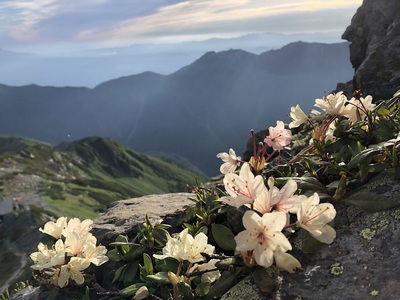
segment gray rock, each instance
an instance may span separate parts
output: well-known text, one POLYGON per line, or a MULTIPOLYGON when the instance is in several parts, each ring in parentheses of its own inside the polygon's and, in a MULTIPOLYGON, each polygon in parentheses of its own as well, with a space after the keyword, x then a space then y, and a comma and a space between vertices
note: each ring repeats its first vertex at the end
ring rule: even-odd
POLYGON ((372 95, 375 100, 388 99, 400 88, 400 16, 400 1, 396 0, 364 0, 362 5, 358 10, 342 37, 351 42, 350 47, 350 60, 355 70, 355 74, 353 82, 353 89, 361 89, 364 95, 372 95))
POLYGON ((100 243, 107 245, 115 240, 118 235, 122 234, 132 238, 136 235, 138 225, 144 224, 146 214, 153 221, 163 219, 163 222, 175 226, 177 219, 176 217, 189 205, 193 204, 189 197, 195 198, 194 194, 186 193, 170 193, 172 194, 152 195, 113 202, 108 208, 106 212, 99 215, 94 221, 92 232, 97 238, 100 243))
POLYGON ((42 288, 38 286, 38 287, 27 286, 27 287, 16 293, 12 295, 11 294, 10 300, 37 300, 40 295, 41 289, 42 288))
MULTIPOLYGON (((224 299, 246 299, 249 294, 253 300, 255 292, 262 299, 375 299, 400 299, 400 278, 398 274, 400 267, 399 251, 400 243, 400 208, 374 213, 368 213, 355 206, 346 206, 342 204, 337 207, 337 215, 335 219, 335 228, 337 232, 337 239, 330 245, 324 246, 312 254, 305 254, 296 249, 292 253, 302 263, 303 269, 293 274, 285 272, 280 272, 276 284, 277 288, 273 295, 263 295, 256 285, 248 278, 226 294, 224 299)), ((400 182, 384 174, 383 173, 352 193, 365 192, 372 192, 400 202, 400 182)), ((294 241, 298 249, 300 245, 294 241)))

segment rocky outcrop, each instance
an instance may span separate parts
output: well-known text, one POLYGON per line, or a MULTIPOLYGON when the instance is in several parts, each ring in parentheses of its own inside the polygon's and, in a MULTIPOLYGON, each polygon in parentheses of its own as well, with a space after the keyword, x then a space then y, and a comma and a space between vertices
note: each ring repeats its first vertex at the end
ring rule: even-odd
MULTIPOLYGON (((337 237, 333 244, 324 246, 313 253, 305 254, 297 249, 292 252, 302 263, 303 269, 293 274, 285 272, 280 272, 277 279, 274 299, 366 299, 378 294, 380 299, 398 299, 400 295, 400 279, 397 274, 400 269, 400 261, 398 257, 398 250, 400 246, 400 209, 394 209, 373 213, 369 213, 355 206, 347 206, 341 203, 337 207, 338 214, 335 219, 335 228, 337 232, 337 237)), ((96 219, 94 231, 99 240, 106 244, 111 241, 119 234, 132 235, 136 226, 143 223, 145 213, 154 219, 168 217, 169 223, 173 224, 183 207, 192 203, 187 197, 195 195, 181 194, 155 195, 116 202, 107 212, 96 219)), ((400 202, 400 182, 385 174, 380 174, 360 189, 351 194, 365 192, 382 195, 393 200, 400 202)), ((225 295, 223 299, 271 299, 271 296, 263 295, 255 285, 251 278, 247 278, 225 295)), ((300 239, 293 244, 301 246, 300 239)))
MULTIPOLYGON (((301 262, 303 269, 291 274, 284 272, 279 272, 276 277, 276 285, 274 295, 267 295, 262 293, 255 284, 251 277, 245 278, 224 295, 223 299, 237 300, 246 299, 371 299, 375 296, 379 299, 400 299, 400 279, 398 275, 400 268, 400 261, 398 257, 398 250, 400 246, 400 207, 380 212, 369 213, 355 206, 347 206, 340 203, 337 207, 337 215, 335 219, 335 228, 337 232, 337 239, 330 245, 325 245, 315 252, 306 254, 298 250, 301 245, 301 238, 292 242, 296 246, 292 253, 301 262)), ((154 195, 115 202, 106 212, 98 217, 95 221, 93 232, 101 243, 107 246, 119 234, 127 235, 133 238, 136 234, 139 225, 143 223, 146 213, 153 221, 163 218, 165 222, 174 226, 185 207, 194 203, 188 197, 194 198, 194 194, 182 193, 174 194, 154 195)), ((350 194, 365 192, 382 195, 400 203, 400 182, 383 173, 350 194)), ((102 274, 98 277, 105 288, 112 290, 111 283, 115 270, 110 262, 107 268, 102 268, 102 274)), ((35 299, 28 295, 19 293, 13 299, 35 299)), ((25 288, 24 292, 32 292, 25 288)), ((34 290, 35 296, 38 291, 34 290)))
POLYGON ((364 95, 372 95, 375 100, 388 99, 400 88, 400 1, 394 0, 364 0, 362 5, 354 16, 351 23, 346 30, 342 37, 350 42, 350 59, 355 71, 355 75, 353 81, 353 90, 357 89, 361 89, 364 95))
POLYGON ((172 194, 152 195, 118 201, 111 204, 105 213, 100 214, 94 221, 92 232, 97 238, 98 242, 107 245, 115 240, 118 235, 125 235, 132 238, 137 234, 138 226, 145 222, 146 214, 152 222, 157 221, 162 219, 164 223, 175 226, 178 218, 186 206, 193 204, 189 197, 195 198, 194 194, 186 193, 170 193, 172 194))

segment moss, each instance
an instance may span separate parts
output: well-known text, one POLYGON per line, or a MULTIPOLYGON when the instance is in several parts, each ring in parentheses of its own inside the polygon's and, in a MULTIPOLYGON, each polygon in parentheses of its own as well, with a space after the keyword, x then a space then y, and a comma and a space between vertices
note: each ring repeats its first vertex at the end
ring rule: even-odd
POLYGON ((378 290, 374 290, 370 292, 370 295, 373 296, 378 296, 379 295, 379 291, 378 290))
POLYGON ((330 273, 334 275, 334 276, 338 276, 342 274, 344 271, 344 267, 338 262, 333 263, 330 267, 330 273))
POLYGON ((222 300, 240 300, 245 298, 247 300, 259 300, 260 298, 260 291, 256 285, 252 282, 251 278, 248 278, 241 281, 230 289, 226 294, 225 293, 221 299, 222 300))
POLYGON ((360 236, 364 238, 365 239, 370 240, 376 235, 376 231, 369 228, 366 228, 360 231, 360 236))

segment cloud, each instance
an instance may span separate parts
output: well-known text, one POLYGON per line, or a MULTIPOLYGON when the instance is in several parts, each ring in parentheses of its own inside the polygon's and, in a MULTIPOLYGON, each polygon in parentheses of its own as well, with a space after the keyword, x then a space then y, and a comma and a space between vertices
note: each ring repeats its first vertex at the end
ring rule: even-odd
POLYGON ((343 29, 349 24, 342 24, 349 20, 363 0, 322 0, 318 1, 306 0, 194 0, 159 0, 155 1, 131 0, 91 0, 79 1, 57 0, 7 0, 0 2, 0 12, 2 16, 0 23, 0 37, 8 36, 19 42, 70 42, 93 43, 105 41, 112 43, 116 42, 128 44, 139 42, 198 40, 214 37, 230 37, 249 33, 272 32, 291 33, 302 30, 310 31, 343 29), (329 17, 329 12, 336 16, 329 17))
MULTIPOLYGON (((160 41, 210 38, 211 37, 230 37, 251 32, 253 33, 270 31, 292 33, 301 28, 311 31, 311 25, 316 32, 321 25, 325 23, 323 30, 328 30, 327 24, 334 25, 334 20, 324 21, 328 11, 347 10, 350 18, 354 14, 355 8, 361 4, 361 0, 323 1, 288 1, 240 0, 221 1, 209 0, 190 0, 171 5, 161 7, 153 14, 122 21, 112 27, 105 30, 94 28, 82 31, 78 37, 83 40, 93 40, 119 37, 134 40, 158 39, 160 41), (310 22, 309 17, 315 13, 314 22, 310 22), (293 28, 288 28, 290 23, 293 28)), ((341 24, 342 31, 347 24, 341 24)), ((336 22, 340 23, 339 16, 336 22)), ((332 30, 337 28, 333 26, 332 30)))

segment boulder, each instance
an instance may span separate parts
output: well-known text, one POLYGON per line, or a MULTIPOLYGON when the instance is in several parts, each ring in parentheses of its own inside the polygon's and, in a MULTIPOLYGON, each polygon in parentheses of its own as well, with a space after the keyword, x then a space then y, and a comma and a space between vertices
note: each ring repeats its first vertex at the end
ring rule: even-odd
POLYGON ((146 214, 152 222, 162 219, 164 223, 175 226, 179 216, 187 206, 193 204, 189 197, 195 198, 195 195, 188 193, 169 193, 171 194, 152 195, 117 201, 110 204, 106 212, 99 215, 94 221, 92 232, 97 238, 98 242, 107 245, 115 240, 118 235, 125 235, 132 239, 137 233, 138 226, 145 222, 146 214))
MULTIPOLYGON (((355 71, 353 82, 353 90, 361 89, 364 95, 372 95, 375 100, 388 99, 400 88, 400 18, 399 12, 400 10, 400 1, 394 0, 364 0, 362 5, 357 11, 342 37, 350 42, 350 59, 355 71)), ((342 85, 339 88, 346 90, 342 85)))

